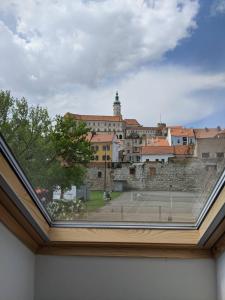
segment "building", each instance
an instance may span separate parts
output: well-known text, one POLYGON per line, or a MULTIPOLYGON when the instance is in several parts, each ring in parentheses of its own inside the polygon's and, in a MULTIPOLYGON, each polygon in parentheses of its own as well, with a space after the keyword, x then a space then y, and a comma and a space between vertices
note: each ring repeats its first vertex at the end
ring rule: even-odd
POLYGON ((116 116, 122 116, 121 113, 121 104, 119 98, 118 92, 116 92, 115 100, 113 104, 113 115, 116 116))
POLYGON ((176 126, 174 127, 168 127, 168 131, 167 138, 170 146, 171 145, 191 145, 195 144, 195 135, 193 129, 189 128, 185 128, 181 126, 176 126))
POLYGON ((119 100, 118 91, 116 94, 115 100, 113 104, 113 115, 110 116, 106 115, 83 115, 79 114, 67 113, 66 116, 68 116, 72 117, 77 121, 84 122, 90 128, 90 132, 103 133, 115 133, 118 139, 124 139, 125 137, 125 130, 126 126, 125 122, 122 117, 121 112, 121 104, 119 100))
POLYGON ((140 162, 146 162, 155 161, 168 162, 168 159, 172 157, 174 157, 174 150, 172 146, 145 146, 141 148, 140 157, 140 162))
POLYGON ((125 124, 126 128, 129 127, 137 127, 142 125, 135 119, 124 119, 125 124))
POLYGON ((90 132, 95 131, 93 132, 100 133, 115 133, 118 139, 123 139, 125 135, 125 125, 123 120, 121 116, 115 116, 95 115, 83 115, 67 113, 67 115, 68 115, 72 116, 75 120, 84 122, 90 128, 90 132))
POLYGON ((118 162, 119 160, 120 145, 115 134, 111 133, 108 133, 104 134, 97 134, 93 135, 89 134, 88 139, 91 143, 92 150, 94 150, 95 151, 92 162, 101 163, 106 161, 109 162, 118 162))
POLYGON ((160 128, 156 127, 152 127, 136 126, 128 126, 130 127, 126 127, 126 138, 135 137, 148 137, 159 136, 161 135, 161 131, 160 128))
POLYGON ((196 138, 196 142, 194 154, 196 157, 206 159, 223 159, 225 156, 225 130, 221 130, 221 129, 222 128, 219 127, 215 128, 194 129, 195 136, 196 138))
POLYGON ((135 137, 137 138, 126 138, 124 141, 124 152, 125 156, 123 161, 128 162, 138 162, 140 161, 140 157, 141 147, 145 146, 146 144, 145 138, 139 137, 135 137))
POLYGON ((166 137, 162 136, 159 136, 155 137, 150 137, 146 138, 146 146, 169 146, 169 143, 166 137))

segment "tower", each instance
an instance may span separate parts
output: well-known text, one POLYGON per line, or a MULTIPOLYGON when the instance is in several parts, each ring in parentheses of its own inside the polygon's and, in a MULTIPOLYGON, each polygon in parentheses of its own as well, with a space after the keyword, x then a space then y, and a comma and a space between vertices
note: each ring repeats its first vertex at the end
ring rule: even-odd
POLYGON ((113 104, 113 115, 116 116, 121 116, 121 104, 119 100, 118 90, 116 93, 115 100, 113 104))

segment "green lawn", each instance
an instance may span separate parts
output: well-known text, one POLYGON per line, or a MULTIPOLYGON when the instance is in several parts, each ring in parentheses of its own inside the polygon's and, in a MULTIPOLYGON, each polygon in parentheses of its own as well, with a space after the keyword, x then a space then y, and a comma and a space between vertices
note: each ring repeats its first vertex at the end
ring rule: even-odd
MULTIPOLYGON (((106 204, 103 198, 103 191, 91 191, 90 194, 90 198, 86 203, 88 211, 92 211, 97 209, 98 208, 102 207, 106 204)), ((121 195, 121 192, 112 192, 111 195, 112 201, 117 198, 117 197, 121 195)))

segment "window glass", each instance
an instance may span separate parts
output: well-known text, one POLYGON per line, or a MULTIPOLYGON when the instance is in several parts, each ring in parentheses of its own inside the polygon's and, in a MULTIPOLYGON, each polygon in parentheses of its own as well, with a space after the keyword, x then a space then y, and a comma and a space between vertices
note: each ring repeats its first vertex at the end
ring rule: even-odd
POLYGON ((145 1, 139 0, 113 0, 95 1, 87 0, 65 1, 15 1, 1 1, 0 17, 1 41, 0 94, 0 131, 31 184, 44 208, 55 222, 60 221, 89 224, 96 223, 113 224, 117 223, 148 224, 180 224, 185 226, 196 224, 218 186, 222 181, 225 163, 225 75, 225 54, 224 31, 225 10, 222 1, 178 0, 145 1))

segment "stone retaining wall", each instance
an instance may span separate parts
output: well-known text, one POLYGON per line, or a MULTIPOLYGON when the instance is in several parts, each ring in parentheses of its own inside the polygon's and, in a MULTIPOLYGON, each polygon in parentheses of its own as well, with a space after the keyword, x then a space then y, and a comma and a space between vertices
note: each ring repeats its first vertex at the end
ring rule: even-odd
MULTIPOLYGON (((163 191, 182 191, 199 192, 203 190, 206 192, 211 189, 212 185, 214 185, 225 165, 225 160, 201 160, 196 158, 176 159, 172 158, 168 163, 153 162, 143 163, 137 163, 133 164, 129 163, 123 163, 119 164, 114 168, 106 166, 106 183, 107 189, 111 190, 115 189, 116 182, 122 182, 125 190, 140 190, 163 191)), ((104 182, 105 168, 104 164, 92 164, 88 169, 86 183, 91 190, 104 190, 104 182), (98 177, 99 172, 101 172, 101 177, 98 177)))

